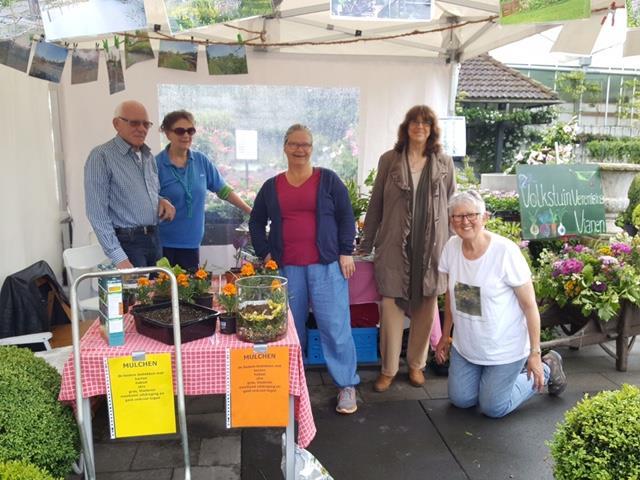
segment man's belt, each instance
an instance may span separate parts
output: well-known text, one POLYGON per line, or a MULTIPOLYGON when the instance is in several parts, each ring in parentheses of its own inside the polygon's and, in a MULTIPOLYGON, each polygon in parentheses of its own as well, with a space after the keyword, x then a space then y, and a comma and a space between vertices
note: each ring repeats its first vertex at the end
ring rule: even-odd
POLYGON ((137 235, 141 234, 146 235, 155 234, 157 227, 154 225, 149 225, 145 226, 132 227, 128 228, 120 227, 115 228, 116 235, 137 235))

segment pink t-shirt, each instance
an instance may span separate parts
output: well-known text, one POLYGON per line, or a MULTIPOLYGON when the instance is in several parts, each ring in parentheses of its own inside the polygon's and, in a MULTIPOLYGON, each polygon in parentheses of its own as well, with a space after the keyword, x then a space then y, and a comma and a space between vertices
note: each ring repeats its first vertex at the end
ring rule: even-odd
POLYGON ((319 253, 316 245, 317 231, 316 215, 317 205, 317 197, 320 178, 320 173, 319 169, 314 169, 312 176, 297 188, 289 183, 284 173, 278 175, 276 179, 276 190, 282 218, 283 250, 283 256, 282 261, 284 265, 291 265, 304 266, 319 263, 319 253))

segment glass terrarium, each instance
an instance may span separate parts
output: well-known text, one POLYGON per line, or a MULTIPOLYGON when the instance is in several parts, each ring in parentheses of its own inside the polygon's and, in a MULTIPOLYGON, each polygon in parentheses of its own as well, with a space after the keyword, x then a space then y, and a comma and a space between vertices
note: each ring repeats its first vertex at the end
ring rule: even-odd
POLYGON ((237 337, 244 341, 254 343, 265 343, 279 340, 286 335, 288 314, 287 279, 281 276, 269 275, 258 275, 236 279, 235 283, 237 290, 237 337))

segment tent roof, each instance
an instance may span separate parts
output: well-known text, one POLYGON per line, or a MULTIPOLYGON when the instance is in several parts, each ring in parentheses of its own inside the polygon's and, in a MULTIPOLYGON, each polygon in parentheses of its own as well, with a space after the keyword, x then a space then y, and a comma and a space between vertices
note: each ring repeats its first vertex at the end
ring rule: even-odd
POLYGON ((465 92, 463 102, 520 103, 531 105, 545 105, 561 103, 557 93, 536 81, 527 77, 487 55, 481 55, 465 61, 461 64, 458 83, 458 94, 465 92))

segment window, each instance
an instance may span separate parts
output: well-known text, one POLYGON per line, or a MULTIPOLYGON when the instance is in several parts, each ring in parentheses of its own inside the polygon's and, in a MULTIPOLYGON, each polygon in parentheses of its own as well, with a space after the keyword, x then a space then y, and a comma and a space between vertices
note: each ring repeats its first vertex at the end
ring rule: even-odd
MULTIPOLYGON (((185 109, 193 113, 198 131, 193 139, 193 148, 206 154, 214 163, 229 185, 250 204, 265 180, 286 168, 286 158, 283 152, 283 136, 289 126, 295 123, 306 124, 312 130, 314 147, 312 162, 316 165, 331 168, 344 180, 357 178, 358 157, 357 130, 358 126, 359 88, 326 88, 291 86, 185 85, 159 85, 158 90, 160 120, 172 110, 185 109)), ((206 205, 206 224, 241 223, 242 213, 226 202, 221 201, 210 193, 206 205)), ((212 243, 207 227, 203 244, 212 243)), ((162 135, 163 147, 167 139, 162 135)))

